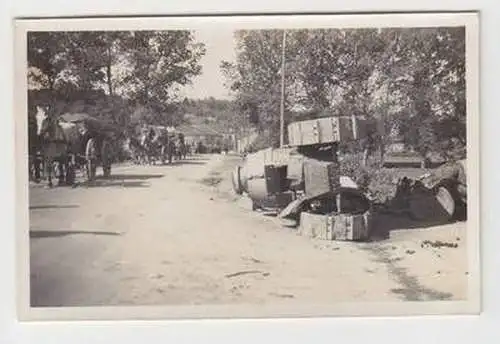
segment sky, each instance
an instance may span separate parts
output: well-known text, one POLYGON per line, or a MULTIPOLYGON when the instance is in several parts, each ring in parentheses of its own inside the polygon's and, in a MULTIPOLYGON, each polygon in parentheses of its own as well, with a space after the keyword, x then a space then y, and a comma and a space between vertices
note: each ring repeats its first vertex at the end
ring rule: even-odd
POLYGON ((233 35, 234 31, 226 28, 214 28, 208 31, 195 31, 194 35, 197 42, 205 43, 206 54, 200 61, 202 68, 202 74, 194 79, 192 85, 184 88, 181 92, 182 96, 195 99, 201 99, 211 97, 218 99, 230 99, 231 97, 227 88, 224 87, 224 78, 219 67, 222 60, 233 61, 236 59, 235 48, 235 41, 233 35))

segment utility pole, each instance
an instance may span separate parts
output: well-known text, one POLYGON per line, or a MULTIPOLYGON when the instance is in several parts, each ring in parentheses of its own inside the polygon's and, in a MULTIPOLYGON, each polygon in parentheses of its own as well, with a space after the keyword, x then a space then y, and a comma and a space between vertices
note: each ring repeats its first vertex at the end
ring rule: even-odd
POLYGON ((280 116, 280 147, 284 147, 284 119, 285 85, 285 62, 286 40, 286 30, 283 30, 282 54, 282 58, 281 83, 281 93, 280 116))

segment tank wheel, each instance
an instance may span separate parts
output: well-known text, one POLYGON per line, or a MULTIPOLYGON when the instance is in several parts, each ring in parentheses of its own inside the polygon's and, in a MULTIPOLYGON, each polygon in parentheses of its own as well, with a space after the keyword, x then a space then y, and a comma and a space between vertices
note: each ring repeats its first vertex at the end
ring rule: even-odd
POLYGON ((436 198, 450 219, 455 215, 456 209, 456 203, 454 198, 452 194, 448 189, 448 188, 444 186, 440 186, 437 191, 436 196, 436 198))
POLYGON ((252 211, 256 211, 262 208, 256 203, 256 202, 252 200, 252 211))
POLYGON ((232 179, 233 189, 236 194, 241 195, 243 192, 243 186, 242 188, 240 173, 241 175, 241 166, 236 166, 232 174, 232 179))

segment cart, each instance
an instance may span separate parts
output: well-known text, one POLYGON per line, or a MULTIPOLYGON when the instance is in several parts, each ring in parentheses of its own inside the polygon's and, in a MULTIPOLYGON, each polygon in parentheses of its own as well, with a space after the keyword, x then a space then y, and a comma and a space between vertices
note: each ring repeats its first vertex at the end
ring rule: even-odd
MULTIPOLYGON (((114 155, 112 145, 116 131, 114 127, 111 123, 101 119, 98 119, 87 114, 78 114, 70 113, 63 115, 59 118, 61 122, 71 123, 77 126, 79 135, 70 142, 72 147, 71 152, 72 167, 81 166, 85 171, 85 176, 87 181, 91 181, 95 179, 98 165, 102 166, 104 178, 111 176, 111 167, 114 155)), ((74 179, 74 168, 71 168, 66 179, 74 179)))

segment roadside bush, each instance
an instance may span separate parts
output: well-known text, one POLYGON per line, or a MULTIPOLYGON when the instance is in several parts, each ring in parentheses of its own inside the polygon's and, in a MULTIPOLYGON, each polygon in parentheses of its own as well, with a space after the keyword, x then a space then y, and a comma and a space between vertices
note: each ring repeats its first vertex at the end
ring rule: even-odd
POLYGON ((380 203, 384 203, 394 195, 396 190, 396 185, 394 182, 395 175, 392 171, 379 168, 380 163, 376 160, 370 160, 367 166, 362 166, 362 153, 356 153, 354 154, 345 154, 341 157, 340 166, 340 170, 341 174, 352 178, 358 185, 363 192, 368 193, 375 202, 380 203))

